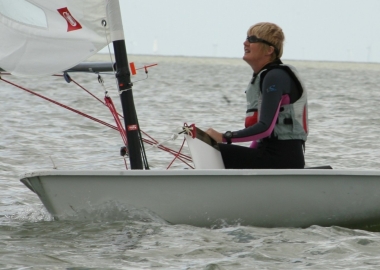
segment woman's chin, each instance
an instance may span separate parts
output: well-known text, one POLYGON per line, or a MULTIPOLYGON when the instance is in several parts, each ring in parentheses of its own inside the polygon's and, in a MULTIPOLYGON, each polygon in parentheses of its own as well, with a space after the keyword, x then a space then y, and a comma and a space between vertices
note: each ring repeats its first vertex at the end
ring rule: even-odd
POLYGON ((243 60, 249 64, 249 56, 246 54, 244 54, 242 58, 243 60))

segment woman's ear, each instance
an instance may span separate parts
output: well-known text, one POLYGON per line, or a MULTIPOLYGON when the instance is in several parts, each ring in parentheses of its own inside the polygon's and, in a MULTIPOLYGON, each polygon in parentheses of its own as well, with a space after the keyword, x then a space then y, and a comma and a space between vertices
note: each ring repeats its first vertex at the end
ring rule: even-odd
POLYGON ((270 55, 275 53, 275 50, 273 46, 268 46, 268 48, 266 54, 266 55, 270 55))

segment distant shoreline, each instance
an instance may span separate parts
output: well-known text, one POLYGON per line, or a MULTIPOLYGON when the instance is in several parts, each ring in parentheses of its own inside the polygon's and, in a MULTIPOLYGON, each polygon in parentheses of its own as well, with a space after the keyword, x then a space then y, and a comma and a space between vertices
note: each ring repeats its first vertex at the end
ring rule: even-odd
MULTIPOLYGON (((198 64, 200 63, 214 65, 212 64, 223 65, 247 65, 241 58, 215 57, 184 56, 149 55, 133 54, 129 54, 128 58, 130 62, 142 63, 144 64, 153 63, 182 62, 186 61, 189 64, 198 64)), ((315 68, 338 69, 367 70, 365 69, 376 70, 380 70, 380 63, 368 62, 364 62, 326 61, 302 60, 282 59, 284 63, 292 65, 296 67, 303 68, 315 68)), ((110 61, 110 57, 108 53, 98 53, 87 60, 95 63, 97 61, 106 62, 110 61)))

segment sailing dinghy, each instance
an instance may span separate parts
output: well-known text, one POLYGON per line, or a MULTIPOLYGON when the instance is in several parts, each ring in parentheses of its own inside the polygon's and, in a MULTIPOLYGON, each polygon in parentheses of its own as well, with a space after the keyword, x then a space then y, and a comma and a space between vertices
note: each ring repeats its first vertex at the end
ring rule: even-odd
POLYGON ((87 217, 105 205, 116 205, 128 211, 139 211, 153 214, 171 224, 187 224, 197 226, 212 226, 219 223, 271 227, 307 227, 313 225, 330 226, 335 225, 358 228, 369 228, 380 224, 380 171, 335 170, 323 168, 293 170, 225 170, 216 143, 194 126, 184 128, 195 169, 183 170, 150 170, 148 163, 133 101, 131 77, 125 44, 120 9, 118 0, 0 0, 0 35, 2 39, 0 46, 0 68, 16 76, 30 76, 49 75, 64 72, 67 79, 67 73, 78 71, 115 71, 123 111, 128 153, 131 170, 119 171, 69 171, 55 170, 26 173, 20 181, 37 195, 54 219, 68 219, 82 215, 87 217), (114 48, 116 63, 88 64, 82 62, 111 42, 114 48))

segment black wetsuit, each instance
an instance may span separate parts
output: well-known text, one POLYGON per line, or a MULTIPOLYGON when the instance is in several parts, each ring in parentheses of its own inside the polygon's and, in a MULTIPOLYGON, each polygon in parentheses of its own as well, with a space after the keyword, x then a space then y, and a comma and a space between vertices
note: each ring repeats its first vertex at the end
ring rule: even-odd
MULTIPOLYGON (((272 132, 269 135, 261 138, 257 148, 253 148, 230 144, 219 144, 220 149, 224 163, 226 169, 274 168, 304 168, 305 164, 304 155, 304 140, 296 139, 279 140, 272 132)), ((291 75, 285 68, 269 68, 266 66, 265 76, 261 76, 261 88, 262 100, 259 121, 254 125, 244 129, 233 132, 233 142, 239 142, 239 138, 255 138, 256 135, 263 134, 267 131, 273 122, 277 116, 279 105, 283 96, 287 94, 290 98, 290 105, 299 99, 303 91, 298 80, 291 75)), ((240 140, 244 142, 250 140, 240 140)))

